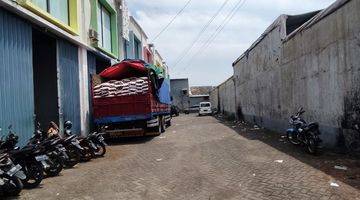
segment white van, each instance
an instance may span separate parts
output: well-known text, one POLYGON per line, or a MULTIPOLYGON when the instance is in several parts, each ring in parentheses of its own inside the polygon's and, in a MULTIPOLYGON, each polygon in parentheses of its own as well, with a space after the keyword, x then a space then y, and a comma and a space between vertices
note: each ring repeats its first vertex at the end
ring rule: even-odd
POLYGON ((211 115, 212 113, 211 103, 209 102, 201 102, 199 108, 199 113, 200 117, 202 115, 211 115))

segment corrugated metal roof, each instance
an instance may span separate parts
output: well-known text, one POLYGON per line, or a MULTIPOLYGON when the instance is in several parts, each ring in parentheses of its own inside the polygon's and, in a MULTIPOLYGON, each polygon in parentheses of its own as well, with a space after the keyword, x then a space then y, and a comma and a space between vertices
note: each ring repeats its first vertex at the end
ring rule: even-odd
POLYGON ((7 127, 11 124, 13 125, 13 129, 19 136, 20 144, 24 144, 31 136, 34 131, 34 100, 32 50, 32 29, 30 25, 16 16, 0 8, 0 126, 3 128, 2 135, 6 135, 8 132, 7 127))

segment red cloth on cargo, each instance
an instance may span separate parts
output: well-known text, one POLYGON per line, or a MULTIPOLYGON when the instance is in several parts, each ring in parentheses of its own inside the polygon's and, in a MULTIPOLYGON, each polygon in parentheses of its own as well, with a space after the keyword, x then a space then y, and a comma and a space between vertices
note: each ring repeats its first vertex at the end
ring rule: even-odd
POLYGON ((143 61, 132 60, 130 61, 123 61, 106 69, 99 74, 102 78, 114 80, 120 80, 124 78, 134 77, 138 77, 146 75, 149 69, 145 67, 143 61))

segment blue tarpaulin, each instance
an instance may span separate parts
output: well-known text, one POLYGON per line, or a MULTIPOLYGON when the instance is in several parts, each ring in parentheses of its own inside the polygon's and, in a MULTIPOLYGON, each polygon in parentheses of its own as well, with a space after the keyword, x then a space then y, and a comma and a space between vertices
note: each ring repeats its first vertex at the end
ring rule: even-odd
POLYGON ((170 91, 170 79, 164 79, 160 88, 157 92, 158 97, 160 102, 166 104, 171 104, 170 91))

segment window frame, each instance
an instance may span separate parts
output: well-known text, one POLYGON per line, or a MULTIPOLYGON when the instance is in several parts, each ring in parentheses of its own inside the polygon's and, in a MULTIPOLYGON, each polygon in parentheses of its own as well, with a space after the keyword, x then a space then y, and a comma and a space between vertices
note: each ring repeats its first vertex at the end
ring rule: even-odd
POLYGON ((124 55, 124 59, 128 59, 128 50, 129 42, 125 39, 123 37, 123 47, 124 55))
POLYGON ((100 20, 98 18, 98 22, 100 21, 101 23, 101 25, 98 25, 98 32, 101 32, 101 38, 97 38, 100 40, 101 40, 101 47, 109 51, 109 50, 112 51, 112 41, 111 29, 112 31, 111 22, 111 14, 101 3, 98 7, 98 10, 100 10, 100 20), (105 15, 107 15, 110 21, 109 20, 110 24, 110 30, 109 34, 110 38, 109 37, 110 41, 105 41, 105 39, 107 36, 107 34, 105 34, 105 27, 109 24, 105 23, 105 15), (109 49, 106 47, 108 42, 110 42, 110 49, 109 49))
POLYGON ((79 35, 78 24, 78 11, 77 0, 68 0, 68 25, 64 22, 57 18, 47 11, 48 9, 48 2, 47 5, 47 10, 45 10, 41 8, 29 0, 16 0, 21 6, 27 9, 45 19, 50 22, 69 33, 73 35, 79 35))
POLYGON ((142 59, 141 56, 141 51, 140 49, 142 45, 140 40, 134 35, 134 58, 137 59, 142 59))
POLYGON ((97 33, 99 29, 98 16, 98 12, 99 6, 104 7, 106 11, 110 13, 110 22, 111 42, 111 51, 108 50, 103 47, 99 42, 99 41, 93 43, 92 46, 93 46, 108 55, 114 58, 118 58, 119 54, 118 43, 118 36, 117 17, 117 13, 116 11, 110 3, 106 0, 91 0, 91 14, 91 21, 90 28, 97 31, 97 33))

